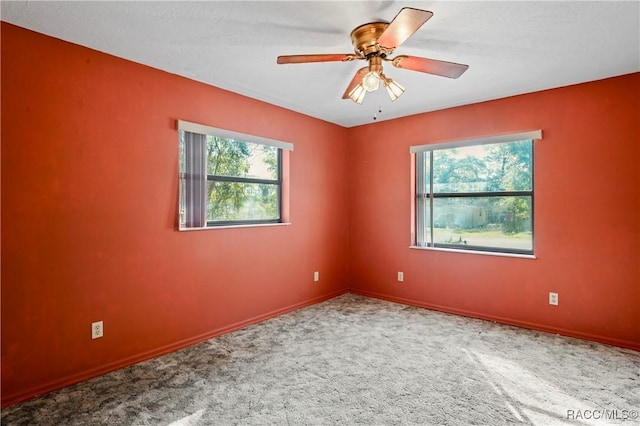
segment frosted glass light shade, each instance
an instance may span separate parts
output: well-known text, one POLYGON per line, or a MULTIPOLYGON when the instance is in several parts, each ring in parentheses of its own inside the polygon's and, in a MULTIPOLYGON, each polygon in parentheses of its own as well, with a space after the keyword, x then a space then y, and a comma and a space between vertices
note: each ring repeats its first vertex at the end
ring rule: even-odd
POLYGON ((358 104, 361 104, 366 94, 366 91, 362 84, 357 84, 351 91, 348 95, 350 99, 358 104))
POLYGON ((379 88, 379 84, 380 78, 378 72, 371 71, 366 74, 362 80, 362 85, 366 91, 371 92, 375 91, 379 88))
POLYGON ((398 99, 402 95, 405 90, 405 88, 396 82, 391 79, 386 79, 384 85, 386 90, 392 102, 398 99))

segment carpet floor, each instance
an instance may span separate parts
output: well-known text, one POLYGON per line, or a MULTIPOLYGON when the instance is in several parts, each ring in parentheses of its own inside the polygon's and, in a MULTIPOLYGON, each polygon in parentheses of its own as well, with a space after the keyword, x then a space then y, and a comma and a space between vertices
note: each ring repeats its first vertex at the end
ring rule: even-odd
POLYGON ((392 303, 349 294, 344 295, 189 347, 4 409, 1 415, 2 425, 321 425, 565 425, 640 424, 640 354, 634 351, 392 303))

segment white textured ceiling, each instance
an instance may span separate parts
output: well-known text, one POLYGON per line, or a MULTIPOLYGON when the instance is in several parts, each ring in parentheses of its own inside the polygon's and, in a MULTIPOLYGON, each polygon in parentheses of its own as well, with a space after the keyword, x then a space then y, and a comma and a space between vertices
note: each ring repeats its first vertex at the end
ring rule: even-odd
POLYGON ((3 21, 261 100, 347 127, 368 123, 381 105, 383 111, 378 120, 388 119, 640 71, 640 2, 496 1, 399 1, 319 2, 296 1, 160 2, 66 2, 2 1, 0 12, 3 21), (350 31, 357 26, 371 21, 390 21, 405 6, 430 10, 435 15, 393 54, 405 54, 468 64, 470 69, 456 80, 385 66, 385 74, 402 84, 407 92, 392 104, 383 90, 367 95, 362 106, 340 98, 355 71, 365 65, 362 61, 276 65, 276 56, 309 53, 351 53, 350 31))

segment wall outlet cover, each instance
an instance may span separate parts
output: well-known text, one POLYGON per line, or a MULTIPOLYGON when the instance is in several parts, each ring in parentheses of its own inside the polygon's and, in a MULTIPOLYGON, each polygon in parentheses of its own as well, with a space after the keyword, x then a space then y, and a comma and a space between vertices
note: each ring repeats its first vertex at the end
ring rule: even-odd
POLYGON ((95 339, 103 337, 103 321, 98 321, 100 322, 95 322, 91 324, 92 330, 92 339, 95 339))

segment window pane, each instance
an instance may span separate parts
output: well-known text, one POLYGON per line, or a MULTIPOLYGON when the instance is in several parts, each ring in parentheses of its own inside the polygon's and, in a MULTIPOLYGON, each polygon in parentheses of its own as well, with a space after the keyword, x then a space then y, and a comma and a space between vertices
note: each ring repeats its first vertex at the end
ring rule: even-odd
POLYGON ((436 246, 441 245, 473 246, 482 247, 532 251, 531 196, 505 196, 505 197, 435 198, 433 210, 434 218, 434 242, 436 246))
POLYGON ((430 246, 432 244, 431 237, 431 228, 430 222, 431 218, 430 205, 430 199, 426 196, 417 198, 417 218, 416 216, 417 224, 416 228, 417 236, 417 245, 424 247, 430 246))
POLYGON ((227 182, 207 181, 207 221, 229 221, 252 220, 279 220, 279 209, 278 184, 263 184, 239 182, 227 182))
POLYGON ((212 175, 235 177, 243 177, 274 180, 278 179, 278 148, 271 146, 262 145, 244 142, 213 136, 207 136, 207 174, 212 175))
POLYGON ((532 190, 532 140, 474 146, 443 150, 437 150, 433 152, 434 193, 485 192, 532 190))

